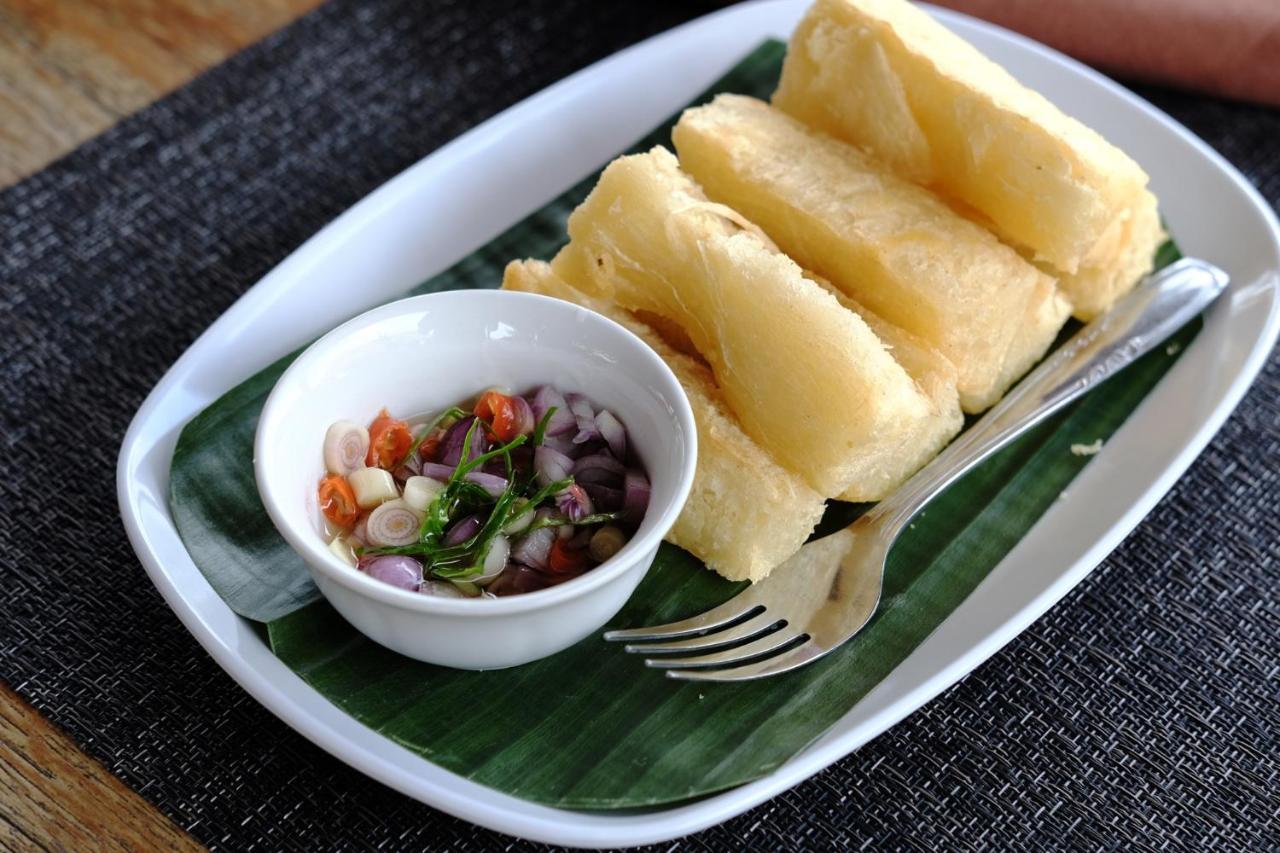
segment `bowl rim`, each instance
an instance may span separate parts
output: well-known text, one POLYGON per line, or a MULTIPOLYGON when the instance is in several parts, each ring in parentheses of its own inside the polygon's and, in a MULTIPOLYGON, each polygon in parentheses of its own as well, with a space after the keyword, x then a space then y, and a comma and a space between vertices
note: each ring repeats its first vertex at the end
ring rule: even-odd
POLYGON ((494 289, 449 290, 407 297, 372 308, 348 320, 309 344, 276 381, 263 407, 254 436, 254 478, 262 502, 277 531, 312 570, 362 596, 406 610, 452 616, 498 616, 548 608, 586 594, 621 577, 650 551, 656 549, 683 509, 692 485, 697 461, 697 430, 687 395, 668 365, 639 337, 615 321, 584 306, 540 294, 494 289), (281 392, 311 359, 368 326, 420 310, 425 303, 487 301, 502 303, 540 303, 571 323, 590 322, 606 329, 608 334, 622 339, 657 371, 684 437, 672 437, 685 445, 684 463, 677 475, 675 498, 663 507, 654 525, 644 535, 632 537, 616 555, 590 571, 550 587, 516 595, 460 599, 426 595, 394 587, 363 574, 334 555, 314 530, 299 531, 289 522, 272 489, 270 471, 262 448, 273 425, 280 419, 281 392))

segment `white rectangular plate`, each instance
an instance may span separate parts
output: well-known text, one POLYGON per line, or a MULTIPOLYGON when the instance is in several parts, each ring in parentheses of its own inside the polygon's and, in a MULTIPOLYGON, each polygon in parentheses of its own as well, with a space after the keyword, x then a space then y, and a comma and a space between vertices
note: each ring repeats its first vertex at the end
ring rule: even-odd
POLYGON ((819 740, 766 778, 696 802, 642 813, 579 813, 540 806, 496 792, 443 770, 366 728, 332 705, 276 659, 249 626, 229 610, 200 574, 178 536, 167 506, 170 458, 181 426, 228 389, 282 355, 364 309, 390 299, 450 265, 606 162, 686 103, 766 37, 786 38, 808 3, 803 0, 771 0, 733 7, 650 39, 572 76, 480 125, 393 179, 318 233, 251 289, 180 358, 143 403, 126 436, 118 465, 118 494, 124 522, 138 556, 165 599, 200 643, 252 695, 306 737, 359 770, 425 803, 496 830, 552 843, 586 846, 626 845, 669 840, 735 816, 809 777, 896 723, 989 657, 1071 589, 1121 541, 1168 490, 1224 421, 1263 364, 1280 328, 1280 231, 1271 210, 1241 176, 1205 144, 1153 107, 1081 65, 1026 39, 959 15, 932 10, 941 20, 1033 87, 1128 151, 1149 171, 1171 231, 1186 254, 1207 258, 1230 272, 1232 286, 1206 316, 1206 325, 1191 347, 1059 501, 961 606, 898 668, 819 740))

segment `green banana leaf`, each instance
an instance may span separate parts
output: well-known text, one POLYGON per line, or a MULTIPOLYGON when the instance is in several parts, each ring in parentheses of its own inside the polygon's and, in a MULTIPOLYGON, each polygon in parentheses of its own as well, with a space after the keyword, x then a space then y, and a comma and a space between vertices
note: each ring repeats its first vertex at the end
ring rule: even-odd
MULTIPOLYGON (((551 658, 509 670, 479 673, 443 669, 404 658, 362 637, 319 597, 301 561, 275 532, 257 496, 251 461, 254 429, 265 398, 292 356, 268 367, 214 403, 183 430, 172 462, 171 507, 179 530, 196 564, 237 614, 265 623, 273 652, 319 693, 363 723, 440 766, 505 793, 554 806, 584 809, 637 808, 695 798, 750 781, 769 773, 824 732, 924 640, 961 602, 1039 518, 1089 460, 1070 447, 1108 438, 1148 393, 1195 334, 1198 321, 1113 380, 1004 450, 947 492, 904 535, 889 557, 882 607, 861 635, 821 661, 784 677, 744 684, 702 685, 668 681, 594 636, 551 658)), ((664 543, 649 574, 611 625, 620 628, 684 618, 727 599, 742 587, 715 576, 686 552, 664 543)), ((505 262, 516 257, 550 257, 564 240, 564 219, 595 181, 591 177, 414 292, 498 285, 505 262)), ((752 53, 706 94, 729 91, 767 97, 776 83, 785 46, 770 41, 752 53)), ((862 507, 833 503, 817 536, 846 524, 862 507)), ((637 151, 668 140, 669 122, 636 146, 637 151)), ((1167 243, 1156 262, 1162 266, 1178 256, 1167 243)))

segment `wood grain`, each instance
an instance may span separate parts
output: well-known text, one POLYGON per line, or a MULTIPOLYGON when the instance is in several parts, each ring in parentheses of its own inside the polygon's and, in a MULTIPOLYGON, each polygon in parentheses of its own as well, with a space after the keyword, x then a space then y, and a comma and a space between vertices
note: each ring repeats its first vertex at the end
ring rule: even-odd
POLYGON ((0 0, 0 188, 39 168, 249 44, 318 4, 319 0, 0 0))
POLYGON ((197 850, 201 847, 139 796, 86 755, 6 685, 0 683, 0 848, 20 850, 38 848, 76 850, 107 849, 132 850, 197 850))
MULTIPOLYGON (((0 189, 28 175, 245 46, 263 37, 317 4, 320 0, 0 0, 0 189)), ((197 850, 201 847, 146 801, 82 751, 4 683, 0 681, 0 850, 197 850)))

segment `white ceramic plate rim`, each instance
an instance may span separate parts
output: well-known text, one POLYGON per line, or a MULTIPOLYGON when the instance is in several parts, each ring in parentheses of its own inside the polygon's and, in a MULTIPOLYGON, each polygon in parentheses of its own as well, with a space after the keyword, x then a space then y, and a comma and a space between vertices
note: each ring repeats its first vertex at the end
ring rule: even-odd
MULTIPOLYGON (((179 428, 210 401, 270 361, 387 296, 405 290, 424 276, 389 269, 377 288, 344 300, 316 299, 310 313, 283 321, 272 310, 319 289, 319 265, 339 262, 355 243, 408 240, 391 217, 426 188, 446 180, 464 164, 511 146, 512 137, 536 133, 549 114, 567 118, 578 100, 632 85, 627 114, 580 129, 584 160, 576 166, 578 178, 641 135, 725 70, 746 50, 768 35, 784 37, 807 4, 804 0, 763 0, 718 12, 634 46, 571 76, 464 134, 380 188, 309 240, 241 298, 168 371, 138 411, 122 445, 116 480, 124 525, 146 571, 185 626, 236 681, 289 725, 343 761, 404 793, 465 819, 507 833, 548 842, 584 846, 641 844, 678 837, 732 817, 806 779, 891 726, 985 660, 1070 590, 1132 530, 1207 444, 1263 365, 1280 326, 1275 295, 1280 268, 1280 232, 1271 209, 1233 168, 1201 141, 1154 108, 1088 69, 1022 37, 950 12, 930 11, 1053 98, 1081 92, 1082 103, 1067 107, 1130 149, 1142 140, 1122 138, 1132 125, 1181 151, 1162 172, 1141 158, 1162 198, 1184 167, 1205 175, 1203 189, 1242 207, 1259 256, 1243 259, 1247 276, 1211 251, 1233 245, 1226 231, 1199 240, 1211 222, 1185 208, 1200 230, 1182 231, 1170 221, 1184 248, 1226 266, 1235 279, 1227 295, 1207 316, 1205 330, 1155 391, 1070 487, 1070 494, 1047 514, 965 602, 905 661, 824 736, 767 777, 694 803, 632 813, 585 813, 549 808, 513 798, 460 778, 370 731, 336 708, 285 667, 207 585, 178 539, 166 504, 169 461, 179 428), (1154 443, 1143 427, 1172 407, 1196 407, 1154 443), (1177 399, 1177 392, 1208 377, 1211 383, 1196 400, 1177 399), (1092 114, 1096 101, 1124 115, 1092 114)), ((505 186, 505 206, 485 208, 484 196, 474 205, 486 219, 483 236, 465 214, 439 225, 451 253, 430 260, 431 269, 441 269, 570 185, 563 167, 520 171, 522 182, 505 186)))

